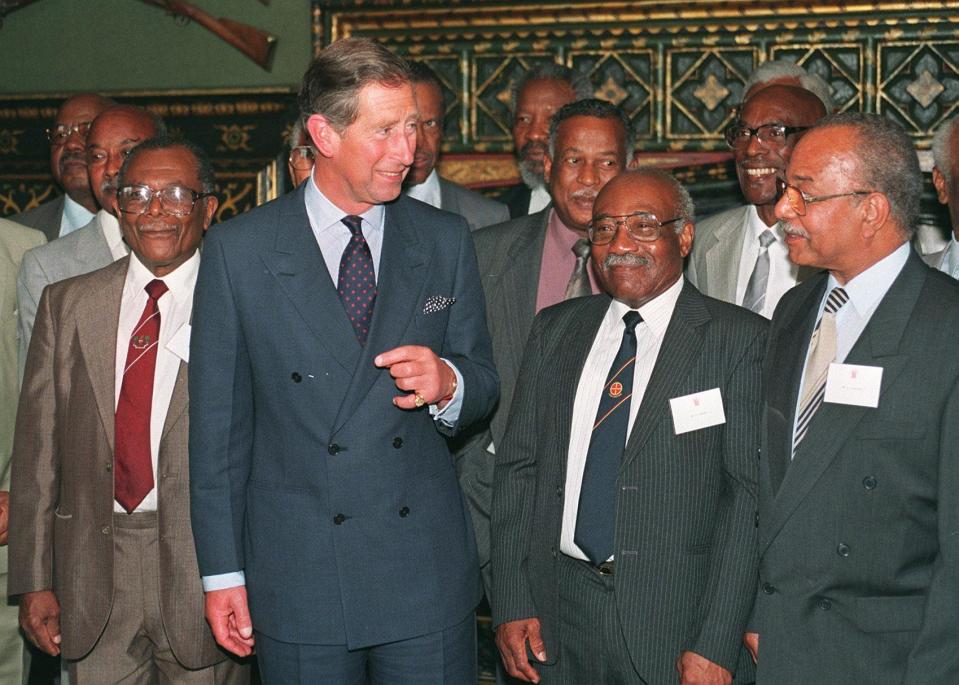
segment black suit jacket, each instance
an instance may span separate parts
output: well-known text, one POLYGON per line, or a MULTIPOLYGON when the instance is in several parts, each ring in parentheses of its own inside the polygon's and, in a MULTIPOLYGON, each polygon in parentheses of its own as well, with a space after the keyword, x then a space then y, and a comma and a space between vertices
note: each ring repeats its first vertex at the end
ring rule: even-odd
POLYGON ((531 189, 524 183, 521 182, 508 187, 500 193, 496 199, 507 206, 509 210, 510 218, 515 219, 528 215, 531 196, 531 189))
MULTIPOLYGON (((705 297, 687 282, 678 300, 624 454, 616 492, 615 589, 621 625, 635 667, 647 683, 676 683, 675 660, 683 650, 692 650, 734 672, 741 654, 741 639, 755 591, 755 494, 760 404, 760 367, 767 325, 763 319, 743 309, 705 297), (668 399, 719 387, 723 400, 727 423, 676 436, 668 399)), ((497 446, 492 511, 493 625, 534 616, 541 620, 548 658, 555 659, 559 617, 557 571, 573 405, 583 366, 611 300, 606 294, 566 301, 539 313, 530 334, 504 440, 497 446)))
POLYGON ((942 685, 959 683, 959 357, 951 353, 959 336, 959 283, 925 266, 914 251, 872 316, 844 363, 882 367, 879 408, 824 403, 815 415, 794 459, 790 460, 793 421, 805 355, 827 279, 824 272, 785 294, 773 317, 764 372, 765 399, 760 488, 760 584, 752 628, 761 633, 757 683, 775 685, 900 683, 942 685))

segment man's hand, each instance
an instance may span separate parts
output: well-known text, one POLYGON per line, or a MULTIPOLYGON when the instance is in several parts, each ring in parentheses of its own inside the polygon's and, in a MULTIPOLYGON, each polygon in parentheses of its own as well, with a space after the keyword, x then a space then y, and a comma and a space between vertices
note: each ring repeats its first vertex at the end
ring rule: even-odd
POLYGON ((59 623, 60 605, 52 590, 44 590, 21 594, 19 600, 19 622, 22 629, 31 642, 44 652, 56 657, 60 653, 61 633, 59 623))
POLYGON ((376 367, 388 368, 398 389, 411 393, 404 396, 393 397, 394 406, 404 409, 412 409, 425 405, 436 405, 440 409, 445 407, 455 388, 456 378, 452 369, 429 348, 422 346, 409 345, 395 348, 380 354, 374 360, 376 367), (419 405, 416 398, 420 399, 419 405))
POLYGON ((750 633, 748 632, 744 634, 743 642, 753 659, 754 663, 758 663, 759 635, 758 633, 750 633))
POLYGON ((499 650, 505 667, 509 675, 524 681, 535 683, 540 682, 540 677, 528 660, 526 645, 528 640, 530 650, 540 662, 545 662, 546 658, 545 646, 541 636, 541 624, 537 618, 531 618, 507 622, 496 628, 495 642, 499 650))
POLYGON ((0 546, 6 545, 8 541, 9 509, 9 491, 0 491, 0 546))
POLYGON ((681 685, 732 685, 732 674, 728 670, 692 651, 684 651, 676 661, 676 668, 679 673, 681 685))
POLYGON ((252 623, 248 607, 246 590, 244 585, 205 593, 205 615, 217 643, 226 650, 240 657, 246 657, 252 653, 254 645, 252 623))

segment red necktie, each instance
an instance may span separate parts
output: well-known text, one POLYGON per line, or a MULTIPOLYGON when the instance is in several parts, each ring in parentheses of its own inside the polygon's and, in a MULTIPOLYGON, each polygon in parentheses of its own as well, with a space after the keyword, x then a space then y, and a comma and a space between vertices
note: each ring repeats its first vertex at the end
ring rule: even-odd
POLYGON ((157 301, 169 289, 162 280, 154 279, 144 287, 149 297, 138 323, 130 337, 120 395, 115 415, 115 499, 128 513, 132 513, 154 486, 150 433, 153 387, 160 326, 160 316, 157 301))

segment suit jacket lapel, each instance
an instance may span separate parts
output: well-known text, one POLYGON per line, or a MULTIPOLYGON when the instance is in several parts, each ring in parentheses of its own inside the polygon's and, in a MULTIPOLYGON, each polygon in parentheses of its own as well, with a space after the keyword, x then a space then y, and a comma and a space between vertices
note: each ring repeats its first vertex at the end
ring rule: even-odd
POLYGON ((514 368, 518 370, 521 364, 524 344, 536 314, 536 304, 545 238, 550 211, 550 206, 541 212, 530 216, 527 221, 522 232, 508 249, 506 260, 507 266, 500 275, 502 286, 499 290, 501 294, 496 305, 503 308, 507 315, 504 319, 524 333, 518 337, 519 344, 511 346, 514 368))
POLYGON ((683 287, 667 329, 628 440, 621 468, 625 469, 641 452, 644 445, 667 410, 668 401, 675 393, 677 386, 689 372, 702 349, 703 335, 701 327, 711 319, 700 294, 689 282, 684 282, 683 287))
POLYGON ((737 276, 743 248, 742 229, 749 206, 745 206, 742 211, 732 215, 729 220, 716 230, 712 236, 713 244, 707 248, 705 255, 706 275, 710 294, 718 299, 733 303, 736 298, 737 276))
POLYGON ((412 218, 407 214, 405 197, 385 206, 386 213, 382 248, 377 279, 377 296, 368 340, 361 353, 350 384, 333 426, 334 433, 347 421, 379 375, 385 372, 372 364, 375 356, 396 347, 403 338, 415 315, 416 306, 422 304, 428 294, 449 296, 453 293, 425 293, 430 255, 430 245, 420 240, 412 218))
POLYGON ((129 257, 118 261, 99 272, 99 277, 90 281, 90 297, 86 298, 79 304, 77 314, 77 331, 79 352, 89 373, 97 408, 111 452, 114 448, 116 380, 116 338, 122 293, 129 261, 129 257))
POLYGON ((305 183, 283 199, 275 228, 276 238, 273 252, 264 255, 263 261, 280 284, 307 327, 335 360, 347 371, 352 372, 358 361, 361 351, 351 324, 345 312, 310 225, 306 211, 304 195, 305 183))
POLYGON ((189 403, 188 390, 188 363, 181 361, 178 367, 177 376, 174 386, 161 435, 160 454, 164 454, 164 442, 169 432, 176 424, 185 413, 189 403))
MULTIPOLYGON (((764 550, 836 457, 857 426, 869 414, 877 409, 857 406, 823 403, 812 420, 807 434, 787 470, 775 500, 772 519, 760 544, 760 551, 764 550)), ((926 276, 925 269, 916 253, 912 253, 904 268, 877 307, 865 329, 845 360, 849 364, 879 366, 883 368, 879 405, 882 405, 888 389, 907 366, 909 355, 900 351, 900 344, 926 276)))

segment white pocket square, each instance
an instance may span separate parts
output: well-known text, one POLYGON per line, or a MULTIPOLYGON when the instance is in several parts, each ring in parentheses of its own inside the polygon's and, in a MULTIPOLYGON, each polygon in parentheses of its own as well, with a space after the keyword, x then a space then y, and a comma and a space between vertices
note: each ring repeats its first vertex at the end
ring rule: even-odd
POLYGON ((439 312, 449 307, 456 302, 456 298, 452 298, 439 295, 435 295, 433 296, 427 297, 423 309, 423 314, 431 314, 439 312))

